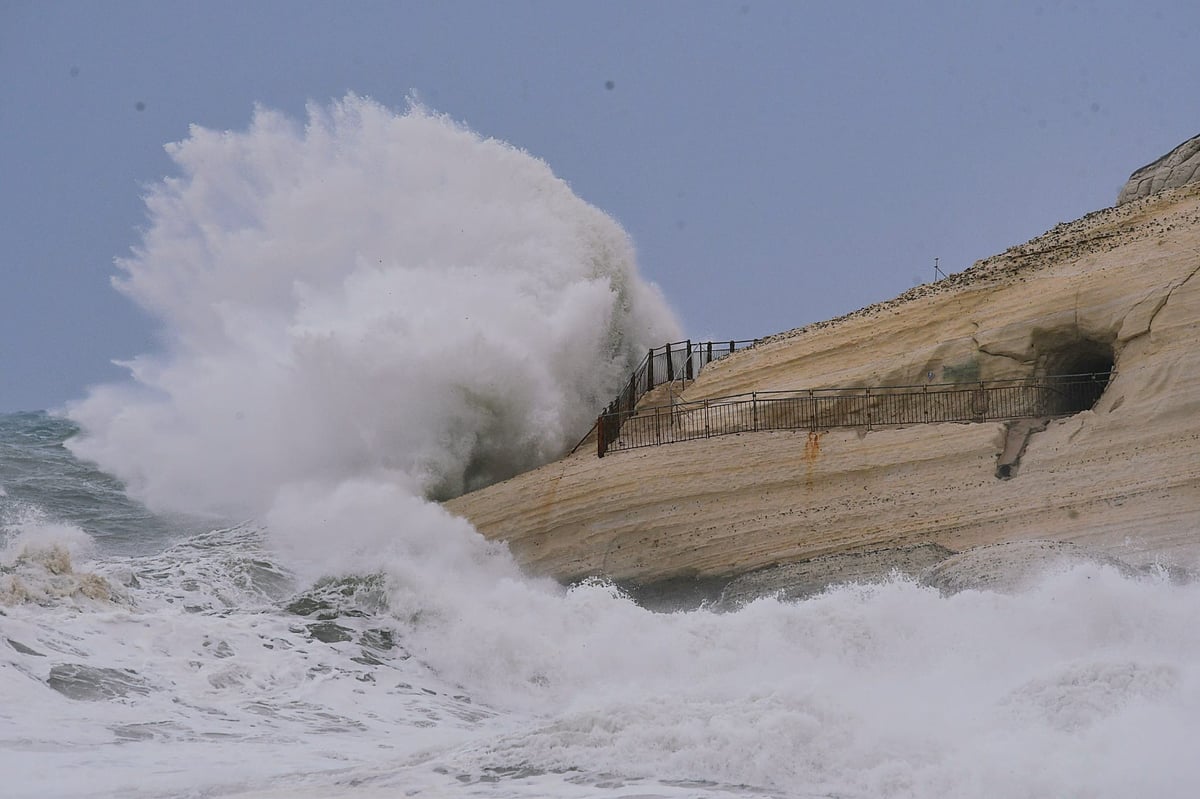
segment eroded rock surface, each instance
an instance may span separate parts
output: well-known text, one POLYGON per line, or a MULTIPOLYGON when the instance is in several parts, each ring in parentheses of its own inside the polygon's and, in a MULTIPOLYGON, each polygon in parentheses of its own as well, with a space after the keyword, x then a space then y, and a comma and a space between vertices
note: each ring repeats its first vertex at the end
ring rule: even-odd
POLYGON ((1120 192, 1117 199, 1118 205, 1157 193, 1165 189, 1179 187, 1192 182, 1200 181, 1200 134, 1183 143, 1152 163, 1135 171, 1120 192))

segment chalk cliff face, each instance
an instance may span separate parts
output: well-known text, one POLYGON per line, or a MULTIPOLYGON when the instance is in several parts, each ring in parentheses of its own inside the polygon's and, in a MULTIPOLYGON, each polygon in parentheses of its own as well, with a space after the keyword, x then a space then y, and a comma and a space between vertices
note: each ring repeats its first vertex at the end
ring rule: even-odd
POLYGON ((599 460, 591 449, 446 503, 489 537, 505 540, 531 571, 570 580, 597 574, 638 585, 685 579, 765 580, 759 590, 872 576, 896 567, 916 573, 964 552, 1036 541, 1040 551, 1080 547, 1133 565, 1164 561, 1191 567, 1200 555, 1200 183, 1190 183, 1090 214, 947 278, 845 317, 785 333, 708 366, 682 393, 687 400, 757 391, 831 386, 906 385, 1117 369, 1095 408, 1027 430, 1000 423, 946 423, 877 430, 748 433, 611 454, 599 460))

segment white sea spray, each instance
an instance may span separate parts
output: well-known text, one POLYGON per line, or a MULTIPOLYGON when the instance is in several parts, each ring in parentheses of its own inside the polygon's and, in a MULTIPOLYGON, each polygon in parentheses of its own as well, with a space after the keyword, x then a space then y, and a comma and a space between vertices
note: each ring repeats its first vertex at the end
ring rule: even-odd
POLYGON ((628 237, 614 221, 581 200, 538 159, 416 106, 398 114, 353 94, 327 108, 313 105, 305 125, 259 108, 248 130, 217 132, 194 126, 188 139, 167 148, 182 174, 153 187, 146 198, 150 225, 130 256, 120 259, 117 287, 162 323, 163 351, 130 360, 131 382, 95 388, 69 411, 86 433, 71 448, 115 474, 151 506, 243 514, 263 513, 285 485, 362 478, 413 482, 416 492, 446 497, 558 456, 581 436, 647 348, 678 335, 678 327, 656 288, 639 277, 628 237))

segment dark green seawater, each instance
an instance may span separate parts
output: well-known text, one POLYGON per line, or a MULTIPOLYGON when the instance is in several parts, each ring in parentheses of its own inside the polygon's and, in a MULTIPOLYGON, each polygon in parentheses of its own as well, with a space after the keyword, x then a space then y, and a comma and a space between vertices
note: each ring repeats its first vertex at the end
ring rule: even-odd
POLYGON ((27 522, 66 524, 79 528, 94 539, 101 553, 114 555, 139 554, 160 550, 171 541, 206 528, 203 523, 180 517, 164 517, 153 513, 126 495, 124 486, 117 479, 78 459, 66 447, 64 442, 79 433, 79 427, 69 420, 38 411, 0 415, 0 530, 11 529, 27 522))

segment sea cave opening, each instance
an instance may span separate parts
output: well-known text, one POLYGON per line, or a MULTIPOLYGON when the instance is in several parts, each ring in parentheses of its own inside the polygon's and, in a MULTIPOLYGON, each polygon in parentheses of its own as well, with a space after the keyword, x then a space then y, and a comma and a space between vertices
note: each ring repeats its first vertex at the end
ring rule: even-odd
POLYGON ((1058 386, 1057 392, 1058 413, 1072 414, 1092 409, 1103 394, 1111 378, 1115 365, 1115 353, 1111 342, 1088 338, 1075 338, 1069 341, 1059 341, 1056 346, 1042 349, 1041 372, 1050 383, 1058 386))

